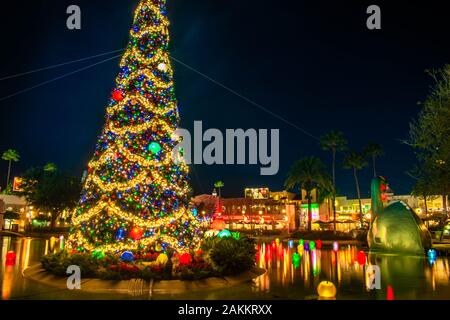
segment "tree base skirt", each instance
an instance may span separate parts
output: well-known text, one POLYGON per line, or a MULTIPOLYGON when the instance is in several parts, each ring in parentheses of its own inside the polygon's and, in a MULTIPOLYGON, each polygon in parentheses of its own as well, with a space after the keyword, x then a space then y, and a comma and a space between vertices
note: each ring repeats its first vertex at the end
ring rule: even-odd
MULTIPOLYGON (((142 296, 146 295, 150 297, 158 296, 182 294, 197 291, 202 291, 222 289, 247 282, 264 274, 267 270, 256 267, 250 270, 235 276, 217 277, 212 277, 199 280, 162 280, 148 281, 140 279, 122 280, 105 280, 88 278, 86 279, 81 279, 81 288, 72 290, 76 291, 94 293, 128 294, 132 296, 142 296)), ((48 286, 56 288, 69 290, 67 287, 67 278, 53 275, 42 268, 41 264, 37 264, 28 268, 23 271, 24 278, 35 281, 48 286)))

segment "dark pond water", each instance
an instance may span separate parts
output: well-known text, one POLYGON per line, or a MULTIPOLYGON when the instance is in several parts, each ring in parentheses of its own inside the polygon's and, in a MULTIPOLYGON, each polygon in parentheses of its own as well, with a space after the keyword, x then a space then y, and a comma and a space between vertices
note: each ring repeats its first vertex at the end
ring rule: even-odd
MULTIPOLYGON (((316 288, 321 281, 326 280, 333 282, 337 288, 337 299, 387 299, 388 295, 397 299, 450 299, 450 262, 448 257, 437 257, 436 261, 423 257, 419 257, 366 253, 359 253, 361 249, 354 246, 343 246, 336 250, 324 247, 320 250, 304 251, 298 262, 293 263, 292 256, 297 250, 297 246, 287 243, 258 243, 257 265, 268 270, 266 273, 250 282, 227 289, 216 290, 179 295, 152 296, 152 299, 310 299, 316 299, 316 288), (368 275, 369 265, 377 265, 380 269, 381 289, 368 290, 366 285, 368 275)), ((141 297, 134 297, 129 295, 91 294, 76 291, 55 289, 23 278, 22 271, 26 268, 37 263, 42 255, 58 247, 58 240, 54 243, 44 239, 0 237, 0 295, 1 299, 149 299, 148 295, 141 297), (16 263, 11 265, 6 264, 6 254, 9 249, 17 253, 16 263)))

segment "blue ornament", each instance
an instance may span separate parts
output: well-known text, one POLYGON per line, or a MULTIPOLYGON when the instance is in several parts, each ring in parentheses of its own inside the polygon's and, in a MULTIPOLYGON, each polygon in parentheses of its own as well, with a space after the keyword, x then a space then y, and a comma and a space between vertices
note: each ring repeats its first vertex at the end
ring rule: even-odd
POLYGON ((133 253, 129 251, 124 251, 126 252, 123 252, 120 258, 122 261, 126 262, 130 262, 134 261, 134 255, 133 253))
POLYGON ((119 228, 116 233, 116 239, 118 240, 122 240, 125 236, 125 230, 123 228, 119 228))
POLYGON ((430 262, 435 262, 437 257, 437 253, 436 250, 432 249, 429 249, 427 253, 428 258, 430 262))
POLYGON ((196 208, 193 208, 192 211, 193 216, 196 217, 198 213, 196 208))

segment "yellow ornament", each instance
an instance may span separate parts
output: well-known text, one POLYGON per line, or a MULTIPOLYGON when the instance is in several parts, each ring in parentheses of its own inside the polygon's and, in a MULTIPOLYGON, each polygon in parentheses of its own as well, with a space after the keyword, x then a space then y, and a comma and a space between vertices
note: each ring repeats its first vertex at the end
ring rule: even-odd
POLYGON ((331 300, 335 299, 337 291, 336 287, 335 286, 332 282, 328 281, 323 281, 318 285, 317 290, 319 297, 320 300, 331 300))
POLYGON ((156 262, 161 265, 165 265, 168 261, 169 258, 168 257, 165 253, 162 253, 157 257, 156 262))
POLYGON ((155 251, 160 252, 162 249, 161 245, 159 244, 158 243, 155 247, 155 251))
POLYGON ((277 238, 275 240, 276 245, 279 245, 280 244, 280 240, 281 239, 277 238))
POLYGON ((298 245, 297 248, 298 253, 302 253, 304 250, 304 246, 302 245, 298 245))

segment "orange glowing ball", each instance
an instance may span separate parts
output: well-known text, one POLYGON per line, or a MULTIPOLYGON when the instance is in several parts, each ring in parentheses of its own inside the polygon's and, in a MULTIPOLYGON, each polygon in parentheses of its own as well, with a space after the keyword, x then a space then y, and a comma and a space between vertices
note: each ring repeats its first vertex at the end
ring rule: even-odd
POLYGON ((115 90, 112 95, 112 98, 117 102, 119 102, 123 100, 124 98, 123 93, 119 90, 115 90))
POLYGON ((337 291, 336 287, 335 286, 332 282, 328 281, 323 281, 318 285, 317 290, 318 294, 320 299, 326 300, 327 299, 335 299, 337 291))
POLYGON ((143 235, 143 230, 139 227, 136 226, 131 229, 130 236, 132 239, 136 241, 141 239, 143 235))

